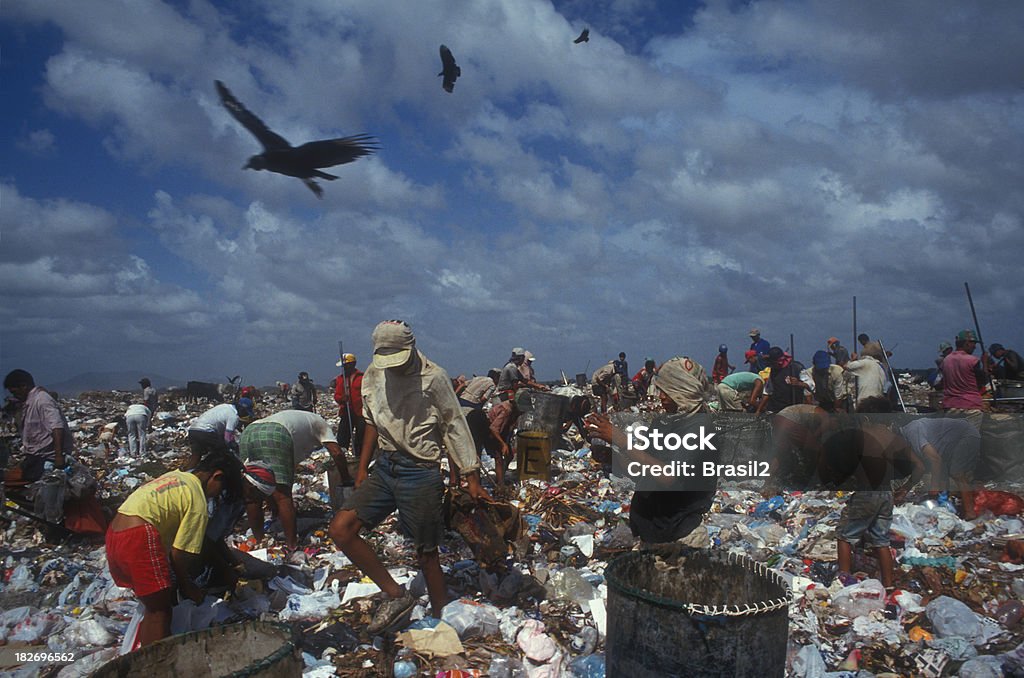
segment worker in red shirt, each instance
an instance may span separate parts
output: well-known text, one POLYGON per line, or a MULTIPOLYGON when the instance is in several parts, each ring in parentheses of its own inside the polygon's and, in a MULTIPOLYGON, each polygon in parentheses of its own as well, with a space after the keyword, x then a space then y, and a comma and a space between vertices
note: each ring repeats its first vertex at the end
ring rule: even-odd
POLYGON ((361 391, 362 386, 363 372, 356 368, 356 355, 346 352, 336 364, 343 367, 343 371, 335 380, 334 400, 339 406, 339 423, 337 438, 339 445, 344 448, 350 448, 358 456, 361 447, 366 424, 363 415, 363 405, 361 391))

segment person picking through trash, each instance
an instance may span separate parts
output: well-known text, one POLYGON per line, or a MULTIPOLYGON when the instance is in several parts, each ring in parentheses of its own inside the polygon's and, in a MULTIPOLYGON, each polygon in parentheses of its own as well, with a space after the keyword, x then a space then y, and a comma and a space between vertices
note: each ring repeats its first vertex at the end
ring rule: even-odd
MULTIPOLYGON (((269 500, 280 520, 287 550, 295 550, 298 544, 296 512, 292 491, 296 467, 318 449, 326 448, 331 456, 344 484, 353 484, 345 455, 327 421, 319 415, 302 410, 283 410, 247 425, 239 442, 241 460, 248 462, 264 462, 272 469, 276 478, 276 487, 269 500)), ((247 504, 248 523, 256 539, 263 540, 263 507, 261 501, 247 504)))
POLYGON ((914 455, 923 462, 895 492, 894 500, 897 505, 905 500, 908 493, 918 482, 926 471, 929 475, 928 496, 934 499, 942 492, 947 491, 950 478, 955 482, 963 507, 963 515, 966 520, 973 520, 977 517, 974 508, 974 473, 980 458, 981 437, 979 432, 968 420, 956 418, 919 418, 902 427, 901 432, 909 443, 914 455))
POLYGON ((32 482, 39 480, 47 470, 46 464, 52 464, 54 469, 65 469, 70 460, 70 455, 73 449, 73 437, 66 419, 57 402, 46 389, 35 384, 33 376, 25 370, 16 369, 6 374, 3 385, 21 405, 21 415, 17 417, 24 455, 20 467, 7 473, 5 482, 21 481, 32 482))
MULTIPOLYGON (((705 514, 709 511, 715 495, 715 489, 692 490, 634 491, 631 502, 629 523, 634 535, 650 545, 678 541, 690 546, 701 547, 709 545, 707 532, 699 529, 705 514)), ((705 395, 710 387, 704 367, 687 357, 675 357, 663 364, 659 369, 655 385, 666 414, 700 414, 708 411, 705 395)), ((615 451, 643 464, 657 465, 664 462, 640 451, 628 449, 626 433, 612 424, 606 414, 592 414, 587 419, 588 432, 612 443, 615 451)), ((656 419, 651 428, 658 428, 656 419)))
MULTIPOLYGON (((894 478, 911 474, 920 463, 905 439, 884 424, 864 418, 858 426, 840 428, 823 442, 823 452, 818 469, 820 478, 831 487, 851 482, 854 490, 847 498, 836 529, 838 571, 836 577, 844 586, 857 583, 851 572, 854 546, 862 541, 865 548, 873 550, 879 563, 880 579, 886 589, 891 590, 894 579, 894 565, 890 545, 889 531, 892 521, 894 498, 892 483, 894 478)), ((878 396, 863 401, 856 410, 863 414, 887 414, 892 412, 892 405, 886 397, 878 396)))
POLYGON ((303 371, 298 374, 297 379, 291 390, 292 409, 313 412, 314 413, 317 401, 317 394, 315 385, 307 372, 303 371))
POLYGON ((433 616, 439 618, 448 597, 437 549, 444 537, 443 512, 444 483, 439 469, 443 447, 465 477, 469 494, 474 500, 492 500, 481 485, 472 437, 447 373, 417 350, 413 330, 403 321, 391 320, 378 323, 371 336, 375 354, 363 380, 364 415, 367 425, 356 481, 356 489, 331 522, 329 534, 344 554, 380 587, 385 597, 367 630, 373 635, 392 629, 406 619, 417 601, 393 577, 360 533, 363 528, 372 529, 398 508, 400 531, 413 539, 427 587, 433 616), (375 447, 381 448, 371 475, 367 472, 375 447))
POLYGON ((805 369, 801 377, 803 381, 811 381, 813 385, 812 395, 815 403, 827 412, 846 411, 847 394, 845 377, 843 368, 836 364, 832 364, 829 354, 823 350, 819 350, 813 355, 811 368, 805 369))
POLYGON ((652 357, 645 357, 644 366, 632 378, 635 391, 640 399, 646 398, 649 394, 650 388, 656 375, 656 363, 652 357))
POLYGON ((204 455, 214 452, 229 452, 236 443, 236 437, 244 419, 251 419, 253 415, 253 402, 247 398, 241 398, 236 404, 226 403, 212 407, 195 419, 188 428, 187 438, 190 449, 190 456, 185 468, 194 468, 204 455))
POLYGON ((136 458, 144 458, 146 453, 147 433, 150 427, 152 413, 147 405, 140 403, 134 403, 127 408, 124 416, 127 430, 129 455, 136 458))
POLYGON ((989 353, 992 359, 992 368, 993 374, 996 378, 1008 380, 1019 381, 1024 380, 1024 362, 1019 354, 1014 350, 1005 348, 1002 344, 994 343, 989 346, 989 353))
POLYGON ((211 583, 215 582, 229 590, 233 589, 239 577, 236 567, 236 561, 224 540, 233 530, 250 504, 262 505, 263 500, 268 498, 276 491, 276 475, 266 462, 249 462, 242 469, 242 482, 238 488, 225 488, 216 499, 216 505, 209 516, 201 554, 203 562, 212 570, 211 583), (240 491, 240 494, 232 494, 232 491, 240 491))
POLYGON ((220 452, 206 455, 191 472, 171 471, 139 487, 122 504, 106 532, 106 557, 112 579, 119 586, 131 588, 146 610, 138 630, 137 643, 145 646, 170 635, 172 610, 177 601, 176 592, 198 604, 202 602, 204 594, 191 578, 191 571, 198 563, 208 522, 207 499, 219 496, 226 488, 232 493, 241 492, 241 463, 232 454, 220 452))

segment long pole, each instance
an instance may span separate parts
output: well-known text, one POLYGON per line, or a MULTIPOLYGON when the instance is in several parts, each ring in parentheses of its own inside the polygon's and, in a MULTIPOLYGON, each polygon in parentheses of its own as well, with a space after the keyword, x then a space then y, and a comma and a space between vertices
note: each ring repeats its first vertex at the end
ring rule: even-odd
POLYGON ((855 349, 856 353, 857 339, 858 335, 857 328, 857 309, 856 296, 853 296, 853 341, 850 346, 855 349))
POLYGON ((794 337, 793 333, 790 333, 790 355, 794 360, 796 359, 795 355, 794 344, 794 337))
POLYGON ((979 344, 981 351, 984 369, 988 378, 988 383, 992 393, 993 400, 997 400, 997 394, 993 384, 991 374, 989 373, 988 366, 984 361, 985 349, 985 345, 980 331, 980 327, 972 297, 968 283, 965 281, 965 287, 979 344))
POLYGON ((888 371, 893 385, 897 393, 899 403, 904 413, 906 413, 907 409, 898 385, 898 380, 892 368, 888 358, 888 355, 880 338, 879 341, 879 345, 888 371))
POLYGON ((353 420, 351 414, 351 403, 350 382, 347 375, 344 360, 343 342, 340 339, 338 343, 339 351, 339 360, 342 364, 342 372, 340 376, 343 382, 344 388, 347 419, 348 437, 353 448, 353 452, 358 459, 360 451, 354 449, 354 431, 353 420))

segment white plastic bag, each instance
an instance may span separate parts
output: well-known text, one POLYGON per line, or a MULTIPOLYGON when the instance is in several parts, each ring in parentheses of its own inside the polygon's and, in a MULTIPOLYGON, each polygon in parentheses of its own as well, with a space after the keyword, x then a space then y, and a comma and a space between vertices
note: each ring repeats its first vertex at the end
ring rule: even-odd
POLYGON ((490 605, 476 603, 463 600, 456 600, 443 607, 441 619, 455 629, 461 639, 488 636, 499 631, 499 618, 497 608, 490 605))
POLYGON ((331 609, 341 604, 339 597, 333 590, 326 590, 305 595, 301 594, 292 594, 288 596, 285 608, 279 614, 279 620, 284 621, 307 620, 317 620, 325 618, 331 609))
POLYGON ((836 593, 832 600, 833 607, 841 614, 851 619, 866 615, 875 610, 884 610, 886 594, 884 587, 880 581, 873 579, 867 579, 857 584, 845 588, 836 593))
POLYGON ((136 650, 140 645, 138 638, 138 633, 139 627, 145 612, 145 606, 139 602, 126 630, 124 636, 119 652, 122 655, 136 650))

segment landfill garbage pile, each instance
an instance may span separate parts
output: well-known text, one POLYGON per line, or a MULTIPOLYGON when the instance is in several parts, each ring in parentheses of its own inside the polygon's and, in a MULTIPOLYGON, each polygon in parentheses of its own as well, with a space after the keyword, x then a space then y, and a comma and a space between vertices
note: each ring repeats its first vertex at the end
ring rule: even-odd
MULTIPOLYGON (((234 589, 200 604, 182 603, 175 609, 173 631, 182 632, 251 619, 295 624, 301 633, 305 676, 603 676, 608 590, 604 574, 611 559, 638 547, 628 526, 632 481, 605 474, 582 438, 569 436, 551 453, 552 481, 529 479, 506 491, 500 508, 478 514, 454 495, 448 505, 450 531, 439 553, 452 599, 438 619, 432 617, 412 544, 399 534, 394 515, 367 537, 397 580, 420 598, 408 625, 398 633, 375 637, 366 631, 378 603, 378 589, 332 544, 325 531, 331 516, 330 455, 322 449, 300 465, 294 484, 301 547, 286 557, 279 528, 268 513, 268 537, 259 543, 239 524, 229 542, 243 575, 234 589)), ((786 675, 811 678, 826 676, 1024 676, 1024 517, 985 511, 972 523, 958 519, 948 503, 906 504, 895 508, 891 534, 896 565, 896 590, 888 594, 878 580, 877 563, 857 552, 853 569, 860 582, 845 587, 835 579, 835 529, 845 497, 835 492, 792 492, 766 499, 753 489, 720 491, 701 527, 713 547, 748 557, 782 574, 792 590, 786 675)), ((4 651, 3 675, 84 676, 122 651, 141 615, 132 591, 115 586, 109 576, 102 539, 55 539, 33 521, 6 511, 0 519, 0 646, 75 654, 74 663, 17 666, 4 651)), ((123 412, 128 394, 96 394, 61 402, 76 437, 77 457, 95 473, 103 503, 113 510, 137 485, 181 464, 187 456, 185 433, 189 420, 211 405, 163 400, 144 460, 128 458, 120 431, 107 449, 99 435, 123 412)), ((284 399, 263 398, 258 407, 264 415, 288 406, 284 399)), ((324 397, 318 408, 336 426, 335 406, 324 397)), ((493 459, 483 459, 484 486, 493 486, 493 459)))

